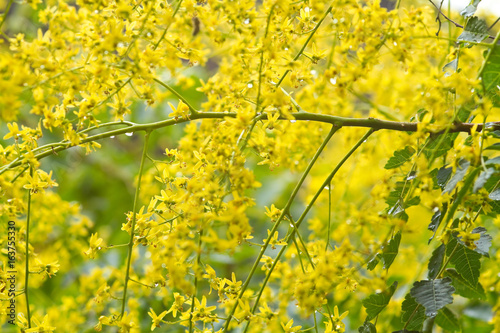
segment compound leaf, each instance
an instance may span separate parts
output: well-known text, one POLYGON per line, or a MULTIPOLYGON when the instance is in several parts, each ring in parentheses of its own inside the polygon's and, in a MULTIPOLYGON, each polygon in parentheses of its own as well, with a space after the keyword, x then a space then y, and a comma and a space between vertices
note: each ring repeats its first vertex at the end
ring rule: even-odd
POLYGON ((474 243, 476 247, 474 251, 487 257, 489 257, 489 248, 491 247, 492 243, 492 237, 488 234, 486 234, 487 230, 483 227, 477 227, 471 231, 472 234, 479 233, 481 238, 475 241, 474 242, 474 243))
POLYGON ((413 330, 420 331, 422 328, 423 323, 425 319, 425 310, 423 306, 419 305, 413 297, 408 293, 405 298, 402 304, 402 314, 401 318, 402 322, 406 324, 406 328, 409 330, 413 330))
POLYGON ((455 332, 460 330, 460 324, 457 317, 456 316, 453 312, 446 307, 439 310, 437 317, 436 315, 435 323, 439 326, 443 328, 445 330, 449 332, 455 332))
POLYGON ((479 272, 481 264, 480 261, 481 255, 474 251, 461 244, 453 237, 452 237, 447 245, 446 250, 447 256, 451 257, 450 261, 455 267, 457 271, 470 285, 475 286, 478 284, 479 272))
POLYGON ((470 163, 469 162, 465 160, 461 160, 458 165, 455 173, 447 183, 444 189, 443 193, 447 193, 452 191, 456 186, 465 176, 470 165, 470 163))
POLYGON ((388 245, 383 248, 382 257, 383 263, 384 261, 384 269, 389 269, 396 257, 398 253, 400 243, 401 239, 401 232, 399 232, 393 237, 392 237, 388 244, 388 245))
POLYGON ((488 29, 485 21, 480 19, 477 17, 471 17, 468 21, 465 27, 463 32, 461 34, 457 39, 457 41, 478 43, 485 39, 488 35, 488 29))
POLYGON ((439 247, 434 250, 428 264, 428 278, 432 280, 436 278, 440 270, 443 263, 446 248, 444 244, 441 244, 439 247))
POLYGON ((377 333, 377 332, 376 328, 374 324, 368 321, 365 321, 362 326, 358 328, 358 332, 361 333, 377 333))
POLYGON ((409 146, 408 146, 404 148, 405 149, 395 151, 394 156, 390 158, 384 167, 386 169, 390 169, 399 167, 408 162, 415 153, 415 149, 409 146))
POLYGON ((362 303, 365 308, 368 315, 367 317, 367 321, 374 319, 388 304, 396 289, 398 284, 396 280, 388 289, 387 289, 380 293, 373 294, 366 298, 362 303))
POLYGON ((474 0, 474 2, 466 7, 465 9, 460 12, 460 16, 461 15, 465 18, 472 17, 470 16, 474 15, 477 9, 477 7, 481 0, 474 0))
POLYGON ((474 184, 473 191, 475 194, 479 189, 483 188, 486 183, 491 176, 496 173, 496 170, 492 168, 488 168, 486 171, 482 171, 479 175, 474 184))
MULTIPOLYGON (((500 106, 500 98, 499 91, 497 87, 500 86, 500 48, 498 45, 494 45, 490 50, 487 56, 487 60, 484 65, 483 70, 481 74, 482 82, 486 95, 489 96, 496 106, 500 106)), ((500 144, 498 143, 484 149, 491 149, 495 150, 495 147, 500 150, 500 144)))
POLYGON ((423 152, 427 159, 437 158, 447 153, 453 146, 455 140, 458 135, 455 133, 450 134, 446 134, 437 136, 433 136, 429 137, 428 141, 424 146, 423 152))
POLYGON ((437 316, 439 310, 448 304, 452 303, 453 299, 452 295, 455 289, 451 284, 453 280, 447 276, 446 278, 433 280, 424 280, 415 282, 410 292, 411 296, 415 298, 416 302, 422 305, 425 309, 425 315, 428 317, 433 317, 437 316))
POLYGON ((473 285, 469 282, 464 279, 455 269, 450 268, 445 270, 444 275, 452 278, 452 284, 455 289, 455 293, 463 297, 473 299, 485 299, 486 295, 484 290, 481 284, 473 285))
POLYGON ((497 188, 497 189, 493 191, 489 194, 489 198, 492 200, 496 200, 494 201, 500 200, 500 188, 497 188))

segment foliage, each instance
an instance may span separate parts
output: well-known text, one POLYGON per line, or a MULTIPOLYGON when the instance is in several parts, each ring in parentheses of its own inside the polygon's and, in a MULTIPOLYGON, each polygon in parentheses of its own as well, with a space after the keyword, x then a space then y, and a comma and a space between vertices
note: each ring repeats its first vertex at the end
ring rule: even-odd
POLYGON ((382 7, 379 0, 289 1, 221 1, 57 0, 17 2, 2 0, 0 58, 0 222, 2 254, 0 270, 1 332, 17 327, 20 332, 140 332, 152 330, 163 332, 413 332, 500 331, 500 253, 498 249, 500 218, 500 44, 492 18, 476 15, 481 0, 475 0, 459 14, 413 1, 397 1, 393 10, 382 7), (15 255, 9 234, 9 223, 15 223, 15 255), (15 302, 14 320, 8 306, 15 302))

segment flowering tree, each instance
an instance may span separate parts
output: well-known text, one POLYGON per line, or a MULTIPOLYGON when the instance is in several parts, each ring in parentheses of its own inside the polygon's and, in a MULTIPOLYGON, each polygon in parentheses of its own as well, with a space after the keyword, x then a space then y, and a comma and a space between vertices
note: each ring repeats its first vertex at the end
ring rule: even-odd
POLYGON ((0 270, 0 310, 3 332, 16 326, 22 332, 148 331, 173 332, 412 332, 500 331, 500 253, 498 249, 500 218, 500 49, 492 18, 475 15, 481 0, 475 0, 459 14, 433 3, 417 4, 399 0, 391 11, 375 0, 291 1, 167 1, 59 0, 15 2, 2 0, 0 71, 0 130, 0 211, 2 255, 0 270))

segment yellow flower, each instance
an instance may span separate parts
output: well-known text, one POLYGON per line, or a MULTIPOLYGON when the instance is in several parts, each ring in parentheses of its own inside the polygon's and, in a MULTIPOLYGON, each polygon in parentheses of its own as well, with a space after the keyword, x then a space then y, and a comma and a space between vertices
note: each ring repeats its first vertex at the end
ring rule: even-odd
POLYGON ((33 317, 33 321, 36 326, 25 330, 24 332, 28 333, 31 332, 42 332, 46 333, 45 332, 49 333, 54 331, 57 328, 55 327, 50 326, 49 322, 48 315, 45 315, 41 323, 38 321, 36 317, 33 317))
POLYGON ((27 176, 28 180, 28 184, 24 184, 23 188, 28 189, 30 190, 32 194, 36 193, 40 190, 42 190, 48 186, 48 183, 40 180, 40 175, 36 172, 32 178, 30 175, 27 176))
POLYGON ((115 316, 113 316, 110 318, 106 316, 101 316, 100 315, 98 324, 95 325, 94 328, 97 331, 101 331, 102 329, 102 325, 113 325, 115 321, 115 316))
POLYGON ((305 7, 307 8, 303 8, 300 10, 300 14, 297 18, 300 22, 304 23, 306 26, 310 23, 311 19, 310 12, 311 11, 309 7, 305 7))
POLYGON ((205 268, 206 272, 207 273, 202 276, 202 277, 208 280, 210 285, 210 289, 209 294, 211 294, 212 290, 213 289, 217 290, 220 282, 220 278, 217 277, 216 274, 215 270, 210 266, 208 265, 207 264, 205 268))
POLYGON ((234 272, 232 272, 232 279, 230 280, 225 278, 224 280, 223 280, 226 285, 227 283, 227 287, 223 288, 227 295, 228 294, 231 299, 235 298, 238 294, 241 288, 242 283, 241 281, 237 281, 236 276, 234 272))
POLYGON ((57 260, 53 262, 45 265, 45 272, 49 278, 50 278, 56 274, 59 270, 60 269, 60 265, 57 260))
POLYGON ((281 115, 277 112, 276 112, 272 114, 267 113, 267 119, 263 126, 268 129, 273 130, 275 127, 276 123, 280 116, 281 115))
POLYGON ((46 183, 47 184, 46 187, 57 187, 58 185, 58 183, 56 181, 52 180, 52 175, 53 171, 51 170, 48 174, 40 170, 38 170, 38 171, 41 181, 46 183))
POLYGON ((155 328, 160 327, 160 323, 163 322, 163 318, 168 312, 167 310, 163 311, 160 315, 156 315, 156 314, 152 308, 150 308, 150 312, 148 312, 149 316, 153 317, 152 318, 152 323, 151 330, 152 332, 155 328))
POLYGON ((274 204, 272 204, 270 209, 266 206, 265 205, 266 212, 265 214, 269 217, 270 217, 272 222, 276 222, 282 212, 283 211, 277 208, 276 208, 274 204))
POLYGON ((345 332, 345 324, 341 321, 348 315, 349 311, 346 311, 339 315, 339 311, 337 306, 335 306, 334 309, 334 314, 330 320, 326 322, 325 321, 326 327, 325 333, 341 333, 345 332))
POLYGON ((175 292, 174 295, 174 302, 171 307, 168 311, 169 314, 171 311, 174 318, 177 317, 177 312, 180 311, 182 312, 183 310, 183 304, 185 303, 185 299, 184 296, 180 295, 180 294, 175 292))
POLYGON ((94 259, 97 252, 97 251, 101 250, 101 244, 103 241, 103 239, 102 238, 98 238, 97 233, 95 233, 91 235, 90 242, 90 246, 88 250, 83 252, 85 255, 92 259, 94 259))
POLYGON ((18 313, 17 318, 17 326, 18 326, 22 329, 27 329, 29 326, 28 320, 26 318, 23 313, 18 313))
POLYGON ((312 48, 312 53, 306 52, 302 53, 311 60, 313 64, 317 64, 319 60, 320 60, 327 56, 328 50, 319 51, 316 45, 316 43, 313 43, 312 48))
MULTIPOLYGON (((277 245, 278 246, 283 246, 287 244, 284 240, 279 240, 278 237, 278 231, 275 231, 273 235, 271 237, 271 232, 268 228, 267 232, 268 234, 269 244, 270 244, 272 249, 275 249, 277 245)), ((267 240, 268 239, 263 239, 263 242, 266 242, 267 240)))
POLYGON ((5 140, 9 139, 10 138, 14 138, 16 141, 21 134, 21 133, 17 124, 18 123, 12 122, 14 123, 8 123, 7 126, 9 130, 9 134, 8 132, 3 138, 5 140))
POLYGON ((194 309, 192 313, 193 317, 193 321, 201 320, 206 323, 217 321, 216 316, 210 313, 213 311, 218 307, 214 306, 208 306, 206 305, 207 301, 205 296, 202 296, 202 300, 201 302, 196 298, 194 299, 195 303, 194 309))
POLYGON ((282 321, 281 324, 282 328, 284 329, 285 333, 295 333, 299 331, 302 327, 303 326, 297 326, 293 327, 293 319, 289 319, 291 320, 286 323, 288 324, 284 324, 282 321))
POLYGON ((173 112, 169 114, 169 117, 173 117, 176 120, 180 117, 184 119, 189 119, 189 108, 181 99, 176 109, 169 101, 168 104, 173 111, 173 112))
POLYGON ((116 325, 120 328, 119 332, 122 333, 127 333, 131 331, 131 329, 135 327, 136 325, 132 320, 132 319, 128 317, 131 317, 131 314, 127 314, 127 312, 125 312, 120 320, 121 321, 116 322, 116 325))

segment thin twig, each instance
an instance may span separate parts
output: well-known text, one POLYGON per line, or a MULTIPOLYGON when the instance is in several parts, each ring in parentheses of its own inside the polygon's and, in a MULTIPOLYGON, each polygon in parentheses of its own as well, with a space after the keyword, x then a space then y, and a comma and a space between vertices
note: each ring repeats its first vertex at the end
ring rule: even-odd
MULTIPOLYGON (((309 163, 289 198, 279 217, 270 231, 270 235, 273 235, 284 218, 289 212, 290 207, 307 176, 331 138, 340 128, 336 126, 332 126, 332 128, 322 143, 309 163)), ((241 299, 249 284, 270 242, 271 236, 266 238, 266 240, 259 253, 238 295, 235 300, 235 304, 230 311, 222 332, 227 332, 231 321, 238 305, 238 300, 241 299)), ((262 293, 262 288, 261 290, 260 296, 262 293)), ((253 311, 255 311, 255 305, 253 311)))
POLYGON ((498 17, 495 21, 488 29, 489 30, 490 30, 500 21, 500 17, 498 17))
MULTIPOLYGON (((438 11, 438 17, 435 19, 440 22, 439 19, 439 15, 441 15, 447 20, 453 24, 457 27, 464 29, 466 28, 462 25, 454 21, 443 13, 440 8, 435 5, 432 0, 428 0, 438 11)), ((488 38, 493 39, 495 39, 495 37, 490 35, 488 35, 488 38)), ((438 32, 437 31, 436 36, 439 32, 439 29, 438 32)))
POLYGON ((134 199, 132 217, 130 235, 130 239, 128 245, 127 267, 126 267, 122 305, 121 313, 120 318, 123 318, 126 306, 127 292, 128 283, 130 279, 130 270, 133 248, 134 243, 135 229, 140 190, 143 171, 144 169, 144 164, 147 153, 148 143, 150 135, 150 132, 148 131, 145 136, 144 143, 140 165, 137 185, 134 199))
MULTIPOLYGON (((28 294, 29 286, 29 237, 30 227, 31 207, 32 189, 28 189, 28 196, 27 219, 26 227, 25 252, 25 295, 27 314, 28 328, 31 328, 31 318, 29 298, 29 292, 28 294)), ((33 166, 30 166, 30 175, 33 179, 33 177, 39 177, 36 175, 34 175, 33 166)))
POLYGON ((0 22, 0 29, 1 29, 6 20, 6 18, 9 13, 11 6, 13 2, 13 0, 10 0, 6 7, 5 11, 2 16, 2 20, 0 22))

